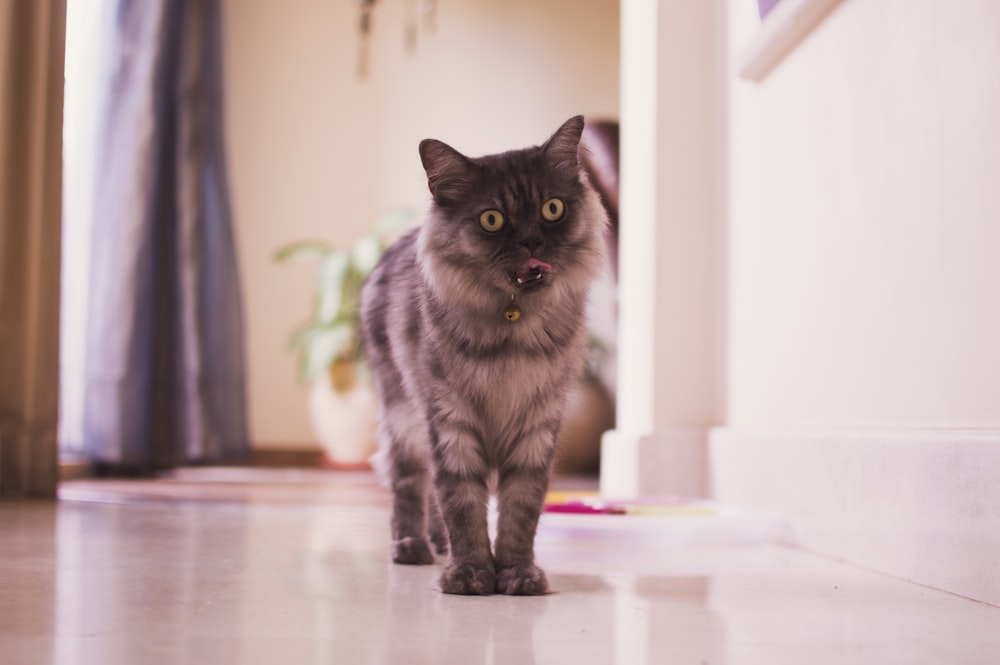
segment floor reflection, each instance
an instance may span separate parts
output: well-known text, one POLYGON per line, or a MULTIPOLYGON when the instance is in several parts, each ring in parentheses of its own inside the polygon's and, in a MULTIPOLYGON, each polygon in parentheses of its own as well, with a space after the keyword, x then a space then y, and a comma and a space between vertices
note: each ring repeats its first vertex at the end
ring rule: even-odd
MULTIPOLYGON (((315 514, 306 539, 306 554, 302 570, 304 586, 311 598, 316 640, 311 663, 334 663, 343 641, 351 640, 355 652, 364 652, 363 662, 393 665, 400 663, 461 663, 471 665, 506 663, 536 665, 593 662, 638 665, 669 662, 725 664, 725 626, 709 603, 711 580, 708 576, 681 576, 584 573, 571 548, 561 552, 568 565, 548 565, 553 593, 540 597, 464 597, 441 594, 437 584, 443 561, 433 566, 395 566, 388 561, 388 530, 329 512, 315 514)), ((606 569, 591 550, 583 568, 606 569)))
POLYGON ((0 661, 5 665, 194 665, 217 662, 238 665, 444 664, 619 665, 870 664, 994 663, 1000 650, 1000 610, 791 549, 745 542, 746 529, 738 524, 729 546, 719 539, 731 527, 724 522, 665 522, 656 530, 607 521, 542 524, 536 549, 555 593, 533 598, 445 596, 436 587, 442 566, 400 567, 388 562, 388 511, 381 489, 333 474, 256 488, 217 483, 196 487, 89 482, 92 499, 44 503, 0 503, 0 661))
POLYGON ((56 575, 57 565, 52 556, 57 540, 56 514, 51 502, 19 502, 0 502, 0 661, 25 662, 32 658, 44 658, 46 663, 54 661, 56 645, 45 637, 54 633, 57 627, 56 606, 56 575), (11 640, 10 636, 29 636, 28 640, 11 640))
POLYGON ((245 512, 234 510, 223 516, 193 503, 174 503, 167 512, 157 504, 63 503, 58 513, 55 559, 55 663, 121 662, 151 651, 150 634, 155 635, 157 662, 184 665, 200 661, 202 654, 187 636, 217 592, 244 568, 243 553, 245 512))

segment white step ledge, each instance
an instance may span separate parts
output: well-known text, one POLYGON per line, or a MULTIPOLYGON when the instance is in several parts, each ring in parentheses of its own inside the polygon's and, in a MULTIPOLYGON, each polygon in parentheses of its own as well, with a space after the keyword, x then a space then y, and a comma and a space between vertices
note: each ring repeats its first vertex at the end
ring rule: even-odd
POLYGON ((722 506, 732 506, 764 516, 783 519, 790 523, 792 543, 805 549, 1000 607, 1000 430, 984 429, 746 431, 722 427, 709 432, 710 492, 722 506))

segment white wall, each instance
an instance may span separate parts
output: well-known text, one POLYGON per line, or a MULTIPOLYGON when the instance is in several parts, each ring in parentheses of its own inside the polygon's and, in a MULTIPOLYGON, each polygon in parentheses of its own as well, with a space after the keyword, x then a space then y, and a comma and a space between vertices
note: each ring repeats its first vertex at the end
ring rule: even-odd
POLYGON ((657 150, 659 154, 656 192, 655 291, 656 333, 654 390, 657 398, 654 426, 659 431, 681 428, 703 429, 720 423, 724 415, 724 317, 722 298, 725 270, 723 249, 725 204, 726 94, 720 80, 725 66, 725 48, 721 45, 725 7, 721 0, 686 0, 659 3, 659 43, 657 111, 657 150))
POLYGON ((724 317, 722 291, 725 271, 722 238, 724 212, 725 114, 723 19, 725 14, 723 0, 687 0, 663 3, 652 0, 622 0, 622 160, 619 307, 618 406, 616 428, 602 438, 601 490, 605 495, 625 498, 645 494, 702 495, 706 492, 705 437, 708 427, 719 423, 724 411, 724 317))
POLYGON ((423 210, 428 196, 416 148, 421 138, 437 137, 472 155, 540 143, 566 118, 579 112, 592 117, 618 117, 618 0, 467 0, 439 1, 436 32, 421 35, 416 53, 407 53, 402 42, 407 1, 384 0, 376 5, 369 80, 356 79, 357 3, 347 0, 225 0, 227 119, 230 178, 245 297, 251 438, 256 446, 300 446, 315 441, 306 416, 306 387, 297 382, 294 359, 286 352, 286 339, 293 325, 308 315, 313 277, 307 267, 274 265, 271 253, 284 243, 313 237, 344 244, 359 236, 379 214, 402 207, 423 210))
MULTIPOLYGON (((877 1, 845 0, 759 84, 738 80, 735 60, 728 76, 730 101, 727 426, 710 434, 714 494, 723 504, 787 519, 791 541, 801 547, 1000 606, 1000 490, 996 482, 1000 461, 1000 181, 1000 6, 992 0, 935 0, 877 1)), ((758 28, 752 2, 729 0, 730 51, 736 56, 758 28)))
MULTIPOLYGON (((859 427, 1000 427, 1000 152, 1000 4, 992 0, 863 2, 846 0, 759 85, 731 78, 730 246, 729 425, 739 428, 818 426, 859 427)), ((730 0, 730 48, 736 55, 758 27, 753 2, 730 0)))

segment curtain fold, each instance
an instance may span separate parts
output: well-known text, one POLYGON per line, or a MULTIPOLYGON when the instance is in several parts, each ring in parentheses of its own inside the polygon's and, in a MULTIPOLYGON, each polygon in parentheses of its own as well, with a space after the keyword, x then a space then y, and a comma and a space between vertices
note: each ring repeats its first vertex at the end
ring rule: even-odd
POLYGON ((136 474, 184 464, 235 461, 247 454, 242 303, 223 148, 221 34, 221 9, 219 0, 113 0, 103 70, 100 121, 96 143, 98 178, 94 189, 84 379, 82 446, 83 454, 108 472, 136 474))
POLYGON ((65 23, 65 0, 0 0, 0 497, 54 497, 56 492, 57 460, 60 247, 63 51, 65 23))

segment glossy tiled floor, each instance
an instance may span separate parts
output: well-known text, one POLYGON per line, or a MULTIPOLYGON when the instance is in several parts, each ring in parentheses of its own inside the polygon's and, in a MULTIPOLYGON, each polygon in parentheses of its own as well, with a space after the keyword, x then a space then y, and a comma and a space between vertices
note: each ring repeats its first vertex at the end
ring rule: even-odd
POLYGON ((548 516, 540 529, 537 552, 557 593, 534 598, 444 596, 435 589, 439 567, 404 567, 387 564, 387 496, 367 475, 290 472, 264 475, 265 483, 245 483, 246 475, 208 470, 157 483, 78 482, 65 484, 61 503, 0 503, 0 664, 17 665, 57 663, 114 665, 427 663, 496 664, 742 664, 1000 663, 1000 609, 769 544, 770 524, 734 519, 548 516))

